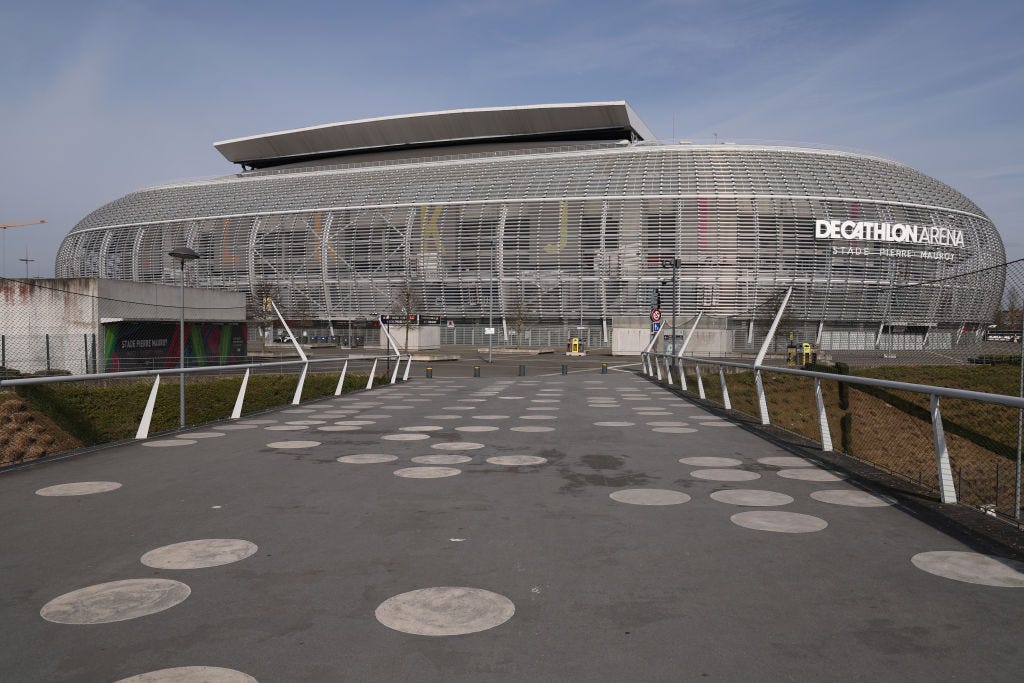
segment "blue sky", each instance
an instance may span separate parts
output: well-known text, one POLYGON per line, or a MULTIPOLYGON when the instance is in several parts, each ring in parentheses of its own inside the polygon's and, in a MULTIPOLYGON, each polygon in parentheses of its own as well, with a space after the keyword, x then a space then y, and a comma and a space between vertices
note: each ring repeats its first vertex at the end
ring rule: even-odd
POLYGON ((234 171, 212 147, 213 141, 270 131, 359 118, 455 108, 626 99, 660 138, 676 138, 818 144, 872 153, 906 163, 955 187, 976 202, 997 223, 1011 259, 1024 257, 1024 39, 1024 2, 638 0, 631 2, 532 0, 459 0, 432 2, 215 2, 136 0, 54 2, 0 3, 0 223, 46 218, 48 225, 4 230, 0 273, 23 276, 27 248, 31 275, 51 276, 55 252, 63 235, 90 211, 139 187, 234 171))

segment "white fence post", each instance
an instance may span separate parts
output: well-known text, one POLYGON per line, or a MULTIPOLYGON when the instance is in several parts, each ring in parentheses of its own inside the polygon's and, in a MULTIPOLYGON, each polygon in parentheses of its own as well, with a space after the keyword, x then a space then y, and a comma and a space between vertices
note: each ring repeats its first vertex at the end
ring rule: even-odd
POLYGON ((761 372, 759 368, 755 372, 755 388, 759 406, 761 425, 769 425, 770 421, 766 399, 761 372))
POLYGON ((731 410, 731 403, 728 391, 724 370, 723 366, 719 366, 719 374, 723 400, 724 409, 731 410))
POLYGON ((702 377, 699 363, 694 363, 695 370, 698 387, 698 393, 701 400, 706 398, 704 386, 702 381, 702 377))
POLYGON ((409 376, 412 362, 413 358, 411 352, 408 356, 408 358, 405 370, 402 380, 403 382, 408 381, 409 376))
POLYGON ((301 396, 309 365, 308 360, 303 366, 300 376, 292 402, 293 405, 299 405, 301 400, 301 396))
POLYGON ((950 464, 948 451, 944 434, 938 396, 931 393, 930 400, 931 414, 937 462, 939 489, 942 503, 957 503, 957 497, 950 464))
POLYGON ((136 439, 146 439, 148 436, 160 382, 160 375, 157 375, 149 396, 145 409, 136 434, 136 439))
POLYGON ((232 419, 236 419, 240 418, 250 373, 250 369, 247 368, 244 375, 230 418, 232 419))
POLYGON ((679 360, 680 385, 682 390, 688 391, 687 380, 685 376, 685 365, 681 356, 679 360))
POLYGON ((822 450, 828 452, 833 451, 833 446, 823 400, 823 396, 820 381, 817 377, 814 381, 815 397, 822 443, 822 450))
POLYGON ((341 371, 334 395, 336 396, 340 396, 343 390, 343 387, 348 365, 348 359, 346 359, 344 363, 342 371, 341 371))
POLYGON ((368 380, 367 382, 366 389, 371 389, 373 385, 374 380, 374 376, 378 363, 378 359, 374 358, 373 365, 369 374, 368 380))

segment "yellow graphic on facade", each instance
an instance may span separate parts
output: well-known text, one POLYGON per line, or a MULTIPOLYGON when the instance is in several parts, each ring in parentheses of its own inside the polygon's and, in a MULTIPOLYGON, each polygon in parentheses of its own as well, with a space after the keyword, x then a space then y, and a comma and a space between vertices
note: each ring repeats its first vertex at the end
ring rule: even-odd
POLYGON ((544 252, 551 254, 559 253, 564 250, 567 245, 568 239, 568 203, 564 201, 560 203, 559 230, 559 243, 549 243, 544 246, 544 252))
POLYGON ((229 219, 225 218, 222 221, 222 246, 223 262, 226 264, 234 264, 239 261, 238 257, 233 248, 232 237, 229 225, 229 219))
POLYGON ((440 206, 431 207, 427 206, 421 206, 420 216, 421 228, 421 251, 424 253, 433 253, 444 254, 444 248, 441 242, 440 227, 440 218, 444 207, 440 206))

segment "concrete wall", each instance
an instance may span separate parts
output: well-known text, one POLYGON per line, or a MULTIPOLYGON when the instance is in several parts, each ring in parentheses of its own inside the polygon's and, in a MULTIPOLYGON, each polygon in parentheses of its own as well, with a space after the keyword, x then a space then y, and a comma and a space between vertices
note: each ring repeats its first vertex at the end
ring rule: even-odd
MULTIPOLYGON (((389 331, 402 352, 408 352, 424 350, 440 350, 440 325, 398 325, 392 324, 389 331)), ((386 335, 381 332, 379 348, 387 350, 389 346, 386 335)))

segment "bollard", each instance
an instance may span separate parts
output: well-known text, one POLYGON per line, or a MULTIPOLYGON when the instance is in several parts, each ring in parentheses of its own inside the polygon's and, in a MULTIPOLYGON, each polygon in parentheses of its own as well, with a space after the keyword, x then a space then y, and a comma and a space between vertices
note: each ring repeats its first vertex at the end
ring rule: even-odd
POLYGON ((518 376, 526 376, 526 366, 524 365, 519 365, 518 374, 518 376))
POLYGON ((433 377, 433 368, 429 366, 427 367, 426 368, 426 378, 430 379, 431 378, 433 377))
POLYGON ((479 365, 475 365, 474 367, 473 365, 473 377, 478 378, 481 376, 480 370, 480 366, 479 365))
POLYGON ((607 374, 608 372, 608 364, 606 363, 602 363, 601 370, 601 374, 607 374))
POLYGON ((567 375, 568 373, 568 367, 566 364, 562 364, 561 367, 561 374, 563 375, 567 375))

